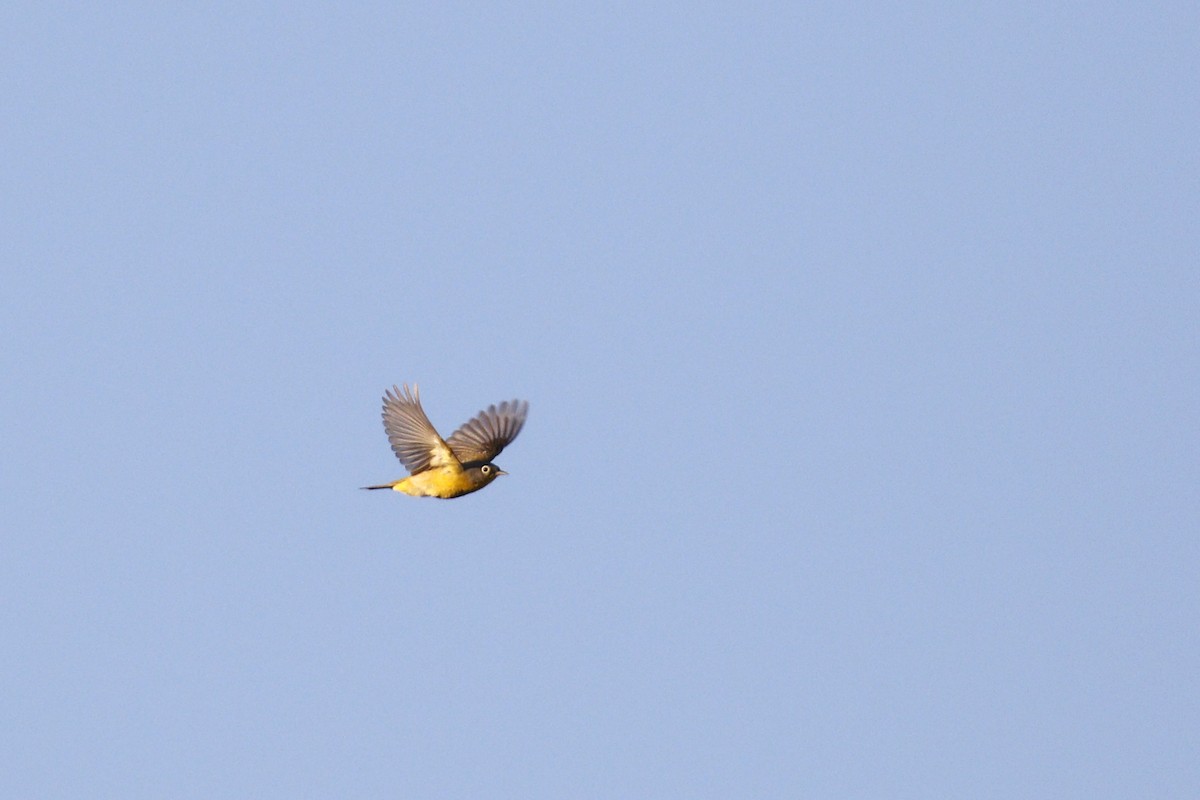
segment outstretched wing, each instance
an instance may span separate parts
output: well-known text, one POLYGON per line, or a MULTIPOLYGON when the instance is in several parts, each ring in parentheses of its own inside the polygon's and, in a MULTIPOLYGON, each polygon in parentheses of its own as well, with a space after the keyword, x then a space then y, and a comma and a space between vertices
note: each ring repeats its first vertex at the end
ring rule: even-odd
POLYGON ((515 439, 524 425, 528 410, 528 402, 513 400, 491 405, 457 430, 445 441, 461 463, 484 462, 490 461, 515 439))
POLYGON ((382 415, 384 427, 394 452, 404 466, 413 474, 448 465, 461 470, 461 465, 450 448, 437 432, 428 419, 420 404, 418 387, 414 384, 412 390, 405 384, 403 390, 395 386, 384 394, 382 415))

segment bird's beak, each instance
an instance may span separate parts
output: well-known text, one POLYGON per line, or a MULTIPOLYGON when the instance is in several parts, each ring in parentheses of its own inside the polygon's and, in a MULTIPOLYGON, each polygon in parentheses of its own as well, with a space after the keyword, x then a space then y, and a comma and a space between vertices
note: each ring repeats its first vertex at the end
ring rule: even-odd
POLYGON ((496 473, 497 477, 502 475, 506 475, 510 474, 501 469, 497 468, 497 472, 496 473))

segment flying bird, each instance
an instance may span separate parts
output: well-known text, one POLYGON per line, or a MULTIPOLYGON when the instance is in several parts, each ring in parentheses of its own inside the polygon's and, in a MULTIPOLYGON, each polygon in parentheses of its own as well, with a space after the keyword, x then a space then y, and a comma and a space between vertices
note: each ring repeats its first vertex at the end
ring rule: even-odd
POLYGON ((390 489, 414 496, 429 496, 447 499, 458 497, 481 489, 501 475, 508 474, 491 461, 519 434, 526 420, 528 402, 513 400, 490 406, 460 427, 444 441, 430 422, 421 405, 417 384, 410 390, 406 383, 402 389, 395 386, 385 392, 382 415, 384 427, 393 450, 410 475, 394 482, 363 487, 370 490, 390 489))

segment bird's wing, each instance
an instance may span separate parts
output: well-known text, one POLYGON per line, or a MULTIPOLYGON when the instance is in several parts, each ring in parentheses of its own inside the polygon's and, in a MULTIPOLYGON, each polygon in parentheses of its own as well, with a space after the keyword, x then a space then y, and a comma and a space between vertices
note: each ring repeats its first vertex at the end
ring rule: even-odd
POLYGON ((395 386, 386 392, 383 401, 383 423, 393 450, 404 466, 413 474, 440 467, 449 466, 461 469, 461 465, 450 448, 432 425, 421 407, 418 389, 414 383, 411 393, 406 383, 403 390, 395 386))
POLYGON ((459 461, 465 463, 490 461, 515 439, 524 425, 528 410, 528 402, 513 400, 492 405, 456 430, 446 441, 459 461))

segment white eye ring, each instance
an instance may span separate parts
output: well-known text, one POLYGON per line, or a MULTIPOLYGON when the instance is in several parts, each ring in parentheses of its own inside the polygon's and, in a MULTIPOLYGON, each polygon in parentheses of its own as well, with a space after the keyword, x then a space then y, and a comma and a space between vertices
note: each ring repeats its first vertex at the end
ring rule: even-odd
POLYGON ((486 475, 491 473, 491 469, 490 465, 483 465, 481 469, 482 474, 486 475))

